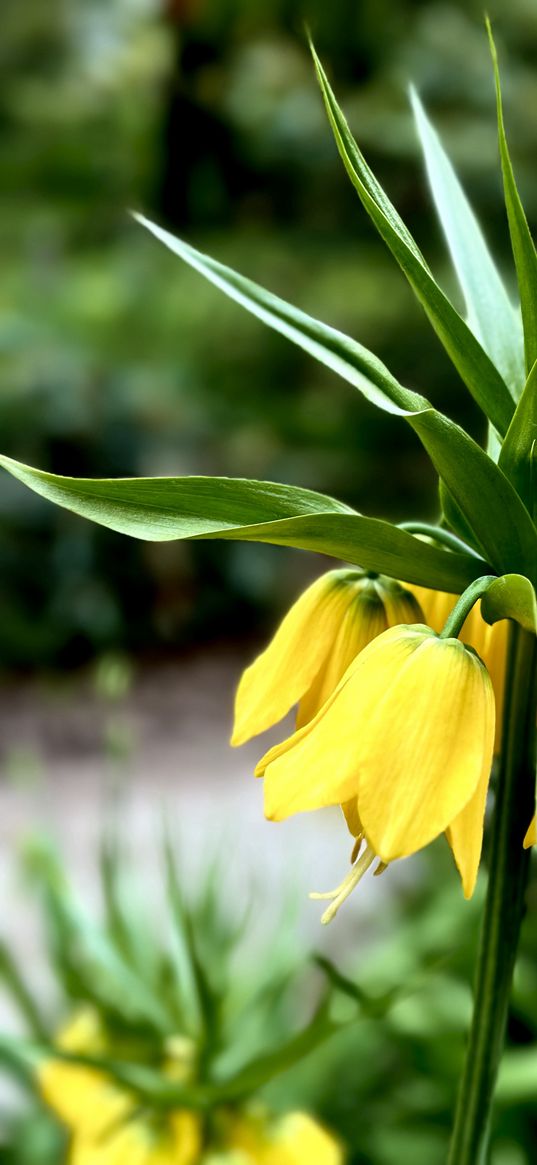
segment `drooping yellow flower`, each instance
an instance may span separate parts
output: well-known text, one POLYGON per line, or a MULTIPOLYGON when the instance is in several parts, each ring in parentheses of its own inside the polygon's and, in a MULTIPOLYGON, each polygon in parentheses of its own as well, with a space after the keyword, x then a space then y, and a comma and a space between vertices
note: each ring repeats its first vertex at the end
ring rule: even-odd
POLYGON ((359 570, 344 569, 327 572, 304 592, 286 615, 268 647, 243 674, 236 696, 234 730, 231 742, 236 747, 279 721, 298 702, 297 727, 301 727, 313 718, 336 687, 349 665, 364 647, 387 628, 399 623, 415 622, 423 617, 414 596, 400 584, 382 576, 372 577, 359 570))
POLYGON ((229 1148, 233 1150, 233 1160, 239 1165, 314 1165, 343 1165, 344 1157, 342 1146, 333 1136, 308 1114, 301 1112, 293 1112, 276 1121, 267 1120, 266 1116, 243 1116, 234 1121, 226 1138, 229 1148))
MULTIPOLYGON (((460 632, 460 637, 463 642, 473 647, 485 664, 491 677, 495 695, 496 709, 495 754, 499 753, 501 746, 509 625, 509 620, 501 620, 492 625, 487 624, 481 614, 481 603, 477 602, 471 610, 460 632)), ((414 594, 423 612, 425 622, 436 632, 440 633, 457 600, 457 596, 416 586, 408 587, 414 594)))
POLYGON ((495 712, 493 686, 481 659, 457 639, 441 639, 428 627, 416 625, 392 627, 376 638, 353 661, 340 682, 313 720, 266 754, 255 772, 265 777, 265 810, 267 817, 278 821, 296 812, 345 803, 350 824, 367 845, 345 881, 332 896, 334 901, 325 918, 329 918, 376 857, 384 864, 409 855, 427 844, 444 831, 448 832, 466 897, 473 893, 481 849, 486 795, 493 753, 495 712))
MULTIPOLYGON (((193 1113, 182 1110, 169 1113, 158 1126, 138 1113, 139 1102, 105 1073, 98 1069, 51 1057, 37 1068, 42 1097, 71 1133, 69 1165, 134 1165, 198 1165, 201 1141, 199 1121, 193 1113)), ((60 1034, 56 1042, 59 1050, 89 1055, 106 1054, 106 1042, 98 1014, 89 1008, 77 1014, 60 1034)))

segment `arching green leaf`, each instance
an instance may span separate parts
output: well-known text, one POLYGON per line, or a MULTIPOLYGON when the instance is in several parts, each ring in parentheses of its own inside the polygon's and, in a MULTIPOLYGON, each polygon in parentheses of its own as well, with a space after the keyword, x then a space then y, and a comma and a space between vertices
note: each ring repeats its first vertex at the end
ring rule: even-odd
POLYGON ((344 505, 324 495, 290 486, 238 479, 197 477, 128 479, 75 479, 46 473, 1 456, 0 464, 32 490, 54 503, 116 531, 150 541, 165 541, 175 539, 220 539, 270 543, 323 553, 405 581, 458 593, 485 570, 483 562, 473 556, 449 552, 430 545, 383 520, 361 516, 344 505))
POLYGON ((537 361, 529 375, 522 395, 503 443, 499 459, 499 465, 515 487, 519 495, 526 505, 531 516, 535 518, 537 499, 537 361))

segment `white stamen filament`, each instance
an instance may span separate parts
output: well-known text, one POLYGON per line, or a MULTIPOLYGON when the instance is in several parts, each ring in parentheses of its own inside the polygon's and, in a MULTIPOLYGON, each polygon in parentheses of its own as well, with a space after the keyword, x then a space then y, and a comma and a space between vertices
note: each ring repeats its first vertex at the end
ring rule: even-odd
POLYGON ((326 925, 334 918, 339 909, 374 861, 377 856, 371 846, 367 845, 362 854, 355 863, 350 871, 337 888, 333 891, 321 893, 312 891, 309 896, 312 900, 332 900, 330 905, 322 916, 321 923, 326 925))

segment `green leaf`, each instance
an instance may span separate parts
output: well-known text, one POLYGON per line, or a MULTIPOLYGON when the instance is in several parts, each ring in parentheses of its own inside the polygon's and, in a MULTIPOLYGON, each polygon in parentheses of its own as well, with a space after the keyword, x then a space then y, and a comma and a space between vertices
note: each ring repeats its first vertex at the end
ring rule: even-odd
POLYGON ((365 1017, 377 1019, 382 1018, 388 1013, 392 1006, 402 994, 397 988, 387 991, 376 997, 371 996, 357 983, 346 976, 325 955, 316 955, 313 960, 326 975, 333 988, 354 1000, 360 1007, 365 1017))
POLYGON ((413 583, 458 593, 483 572, 483 562, 471 555, 459 554, 433 547, 385 521, 364 517, 326 496, 295 487, 238 479, 197 477, 133 479, 78 479, 56 476, 0 456, 0 464, 30 488, 48 500, 118 532, 153 541, 180 539, 225 539, 271 543, 316 551, 413 583))
POLYGON ((439 500, 443 517, 448 528, 456 534, 460 539, 469 544, 473 543, 475 536, 459 507, 454 500, 442 479, 439 484, 439 500))
POLYGON ((0 980, 8 992, 27 1028, 31 1035, 38 1039, 47 1038, 48 1034, 48 1029, 15 957, 4 941, 0 940, 0 980))
MULTIPOLYGON (((328 1000, 324 1000, 319 1007, 308 1025, 276 1049, 252 1059, 235 1075, 229 1080, 216 1084, 215 1091, 219 1098, 226 1101, 237 1100, 255 1093, 277 1076, 299 1063, 319 1046, 347 1025, 332 1019, 328 1012, 328 1000)), ((359 1015, 347 1022, 355 1022, 359 1015)))
POLYGON ((171 251, 232 299, 268 326, 281 334, 357 388, 373 404, 388 412, 403 416, 430 406, 424 397, 403 388, 379 359, 360 344, 343 333, 319 321, 226 266, 199 251, 136 212, 133 217, 171 251))
POLYGON ((531 516, 535 516, 537 497, 535 477, 537 466, 537 361, 531 371, 502 446, 499 459, 500 467, 512 483, 525 504, 531 516))
POLYGON ((509 574, 496 579, 488 589, 481 601, 481 612, 485 621, 491 624, 506 618, 516 621, 525 629, 537 634, 537 600, 534 587, 526 577, 515 574, 509 574))
POLYGON ((342 112, 338 105, 315 49, 311 46, 314 61, 326 108, 338 149, 350 179, 371 219, 402 269, 453 363, 476 401, 501 436, 505 435, 513 410, 513 402, 504 380, 470 329, 437 284, 412 237, 367 164, 352 135, 342 112))
MULTIPOLYGON (((453 497, 462 511, 467 528, 473 533, 473 542, 499 572, 516 569, 524 573, 537 569, 536 532, 525 509, 513 488, 485 453, 461 428, 433 409, 427 400, 401 386, 384 365, 364 348, 342 334, 311 318, 233 271, 202 254, 173 236, 143 219, 138 219, 164 244, 232 298, 268 324, 287 336, 360 390, 372 403, 407 420, 419 437, 453 497)), ((357 561, 345 551, 290 540, 290 544, 309 549, 323 549, 325 553, 357 561)), ((379 570, 390 573, 387 568, 378 566, 379 570)), ((409 576, 399 575, 410 582, 409 576)))
POLYGON ((417 129, 425 160, 431 190, 465 302, 467 313, 467 322, 516 398, 520 395, 525 378, 524 363, 524 348, 520 315, 513 306, 489 251, 481 229, 436 131, 428 119, 417 93, 411 88, 411 98, 417 129))
POLYGON ((159 973, 159 963, 154 936, 147 919, 142 916, 141 907, 130 879, 128 895, 125 891, 128 870, 123 868, 121 847, 113 824, 109 822, 100 839, 99 850, 100 879, 105 917, 105 934, 116 949, 120 958, 133 969, 145 984, 152 987, 156 995, 160 994, 159 973))
POLYGON ((526 509, 514 488, 501 470, 464 430, 434 410, 430 410, 408 420, 418 433, 429 454, 455 505, 455 512, 461 511, 464 527, 456 526, 457 533, 475 544, 498 573, 514 571, 537 578, 537 532, 526 509))
POLYGON ((174 850, 168 833, 165 829, 163 836, 163 853, 166 881, 167 901, 173 925, 172 959, 178 994, 184 1009, 186 1030, 195 1036, 198 1042, 208 1042, 209 1037, 215 1033, 217 1006, 205 970, 196 950, 196 937, 192 919, 184 900, 174 850))
POLYGON ((505 133, 502 98, 497 55, 490 23, 487 19, 487 27, 494 70, 496 90, 499 146, 503 178, 505 203, 507 213, 513 253, 517 272, 523 325, 527 374, 532 369, 537 359, 537 254, 517 187, 505 133))

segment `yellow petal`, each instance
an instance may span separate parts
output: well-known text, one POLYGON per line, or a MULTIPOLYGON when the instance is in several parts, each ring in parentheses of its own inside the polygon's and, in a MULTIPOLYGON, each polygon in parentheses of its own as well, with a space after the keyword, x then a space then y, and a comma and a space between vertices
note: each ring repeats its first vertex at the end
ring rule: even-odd
POLYGON ((104 1134, 125 1118, 132 1106, 132 1101, 105 1076, 88 1068, 59 1061, 49 1061, 38 1070, 38 1077, 43 1098, 64 1124, 88 1137, 97 1137, 104 1134))
MULTIPOLYGON (((234 728, 231 744, 236 747, 279 721, 310 687, 332 646, 345 611, 354 596, 354 588, 349 583, 350 571, 333 571, 322 576, 303 593, 284 618, 267 649, 245 671, 240 681, 236 696, 234 728)), ((352 571, 354 577, 361 577, 352 571)))
POLYGON ((358 594, 345 613, 324 662, 309 688, 300 701, 296 724, 299 729, 314 717, 332 693, 354 659, 370 642, 384 631, 388 626, 384 607, 375 590, 369 598, 363 592, 358 594))
MULTIPOLYGON (((37 1072, 41 1093, 45 1101, 67 1127, 87 1136, 98 1136, 112 1128, 129 1112, 132 1102, 126 1093, 104 1074, 97 1070, 58 1059, 51 1058, 40 1063, 37 1072)), ((90 1054, 105 1050, 98 1018, 94 1012, 88 1009, 77 1014, 59 1035, 57 1043, 60 1050, 90 1054)))
POLYGON ((319 1165, 342 1165, 344 1158, 341 1146, 330 1133, 305 1113, 296 1112, 289 1115, 282 1120, 277 1128, 272 1149, 266 1159, 266 1165, 319 1165))
POLYGON ((501 620, 491 626, 486 623, 478 613, 479 620, 471 638, 467 639, 475 648, 485 664, 490 674, 495 694, 496 708, 496 727, 494 751, 497 756, 501 749, 508 647, 510 625, 509 620, 501 620))
POLYGON ((380 596, 385 610, 387 627, 403 624, 422 624, 426 622, 419 600, 414 594, 412 588, 404 586, 394 581, 388 585, 380 578, 376 584, 380 596))
POLYGON ((464 895, 468 899, 472 897, 475 888, 482 848, 486 805, 490 774, 489 754, 484 740, 482 771, 475 791, 468 803, 451 823, 446 832, 447 839, 452 850, 455 861, 461 877, 464 895))
MULTIPOLYGON (((139 1137, 136 1129, 127 1126, 98 1139, 75 1136, 72 1143, 69 1159, 69 1165, 127 1165, 153 1165, 153 1161, 148 1155, 148 1143, 139 1137)), ((173 1160, 170 1156, 166 1165, 173 1165, 173 1160)))
POLYGON ((331 649, 312 684, 300 701, 297 717, 297 728, 301 727, 315 716, 335 688, 355 657, 375 638, 388 628, 400 624, 410 624, 422 621, 422 613, 419 604, 413 594, 396 581, 379 576, 375 579, 365 579, 345 614, 331 649))
POLYGON ((197 1165, 200 1156, 202 1143, 201 1128, 199 1118, 192 1112, 183 1111, 170 1114, 170 1131, 174 1147, 173 1158, 173 1165, 197 1165))
POLYGON ((343 1165, 344 1158, 341 1146, 332 1135, 310 1116, 300 1111, 288 1115, 276 1122, 269 1122, 265 1119, 247 1116, 240 1117, 233 1123, 227 1139, 228 1146, 237 1152, 237 1162, 246 1165, 343 1165))
POLYGON ((360 718, 356 758, 360 770, 359 797, 360 814, 368 841, 384 863, 409 855, 425 845, 447 828, 473 796, 484 768, 490 771, 494 733, 494 700, 491 682, 482 663, 458 641, 425 638, 419 647, 387 681, 384 691, 377 686, 377 702, 368 720, 360 718))
POLYGON ((446 621, 457 601, 458 595, 413 585, 408 588, 412 592, 419 604, 423 613, 425 623, 439 634, 442 630, 446 621))
POLYGON ((529 826, 525 836, 523 844, 524 848, 529 848, 537 843, 537 829, 536 816, 534 816, 529 826))
MULTIPOLYGON (((509 627, 509 620, 502 620, 491 626, 481 617, 481 603, 477 603, 468 615, 460 634, 461 641, 473 647, 485 664, 492 680, 496 702, 495 755, 499 754, 501 747, 505 682, 509 627)), ((457 600, 457 596, 412 585, 410 588, 421 605, 427 624, 440 633, 457 600)))
POLYGON ((172 1113, 168 1119, 166 1126, 160 1131, 151 1127, 144 1119, 132 1117, 131 1107, 131 1117, 121 1126, 98 1138, 75 1137, 71 1150, 70 1165, 199 1165, 201 1145, 199 1121, 192 1113, 183 1111, 172 1113))
POLYGON ((375 711, 379 696, 383 694, 391 676, 397 674, 402 664, 429 632, 425 629, 397 628, 387 630, 366 647, 355 659, 334 691, 315 718, 287 740, 270 750, 259 764, 256 773, 265 775, 265 814, 271 819, 280 820, 294 813, 348 801, 358 793, 358 761, 360 738, 375 711))

